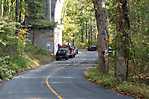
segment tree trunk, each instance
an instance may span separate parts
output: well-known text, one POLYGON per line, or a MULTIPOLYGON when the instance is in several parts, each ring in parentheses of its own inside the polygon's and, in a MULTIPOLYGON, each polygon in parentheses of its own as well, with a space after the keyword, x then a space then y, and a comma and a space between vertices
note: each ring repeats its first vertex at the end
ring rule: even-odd
POLYGON ((19 12, 20 8, 19 10, 20 4, 20 0, 16 0, 16 22, 19 22, 19 16, 20 10, 19 12))
POLYGON ((107 38, 107 17, 106 13, 105 4, 106 0, 92 0, 94 5, 95 13, 96 20, 97 24, 98 34, 98 52, 99 60, 98 58, 99 62, 99 65, 102 72, 108 72, 108 58, 107 49, 108 45, 107 38))
POLYGON ((117 44, 117 57, 116 72, 116 77, 118 81, 123 81, 127 80, 128 72, 128 63, 129 51, 128 47, 129 49, 129 36, 128 32, 130 27, 128 15, 128 1, 126 0, 117 0, 117 26, 118 37, 117 44))
POLYGON ((84 23, 81 23, 81 27, 83 24, 83 28, 81 28, 81 42, 84 43, 84 23))
POLYGON ((88 29, 87 31, 88 24, 86 20, 85 22, 85 26, 84 29, 85 27, 86 39, 88 39, 88 29))
POLYGON ((4 1, 2 0, 1 3, 1 17, 3 17, 4 13, 4 1))

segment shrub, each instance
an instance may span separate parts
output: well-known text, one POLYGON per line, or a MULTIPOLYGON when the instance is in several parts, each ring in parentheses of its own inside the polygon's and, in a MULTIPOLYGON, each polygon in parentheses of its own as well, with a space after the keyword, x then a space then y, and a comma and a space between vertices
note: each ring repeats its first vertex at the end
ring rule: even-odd
POLYGON ((104 74, 100 73, 98 69, 96 68, 92 68, 88 70, 85 74, 85 75, 88 79, 89 80, 97 84, 99 84, 105 87, 111 88, 116 90, 122 94, 127 95, 131 95, 135 97, 137 98, 135 99, 149 99, 149 86, 147 85, 136 82, 124 81, 126 82, 117 82, 115 78, 112 74, 104 74))
POLYGON ((0 57, 0 79, 4 79, 7 80, 13 77, 14 74, 16 73, 14 69, 14 63, 13 65, 10 61, 10 57, 8 56, 4 56, 6 57, 0 57))

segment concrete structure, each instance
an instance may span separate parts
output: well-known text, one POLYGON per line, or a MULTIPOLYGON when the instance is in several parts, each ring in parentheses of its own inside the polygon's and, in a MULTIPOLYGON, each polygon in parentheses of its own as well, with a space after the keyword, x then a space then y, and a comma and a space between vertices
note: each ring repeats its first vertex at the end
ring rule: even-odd
POLYGON ((54 49, 53 47, 54 50, 53 51, 55 55, 58 48, 57 44, 58 46, 58 44, 62 44, 62 34, 63 26, 61 21, 62 17, 62 11, 64 3, 64 0, 46 0, 46 4, 45 15, 47 18, 48 19, 51 21, 57 22, 57 27, 55 27, 54 31, 53 29, 54 36, 53 34, 54 38, 53 36, 54 40, 53 43, 54 45, 54 49))
POLYGON ((35 45, 41 48, 47 49, 51 52, 53 52, 54 48, 54 42, 53 44, 54 40, 54 37, 53 39, 54 34, 52 30, 44 29, 37 29, 39 30, 34 30, 34 37, 32 37, 33 39, 34 45, 35 45))
POLYGON ((40 47, 45 48, 49 50, 55 54, 56 54, 58 47, 57 45, 60 44, 62 44, 62 34, 63 26, 61 21, 62 17, 62 12, 64 1, 65 0, 45 0, 45 14, 46 18, 50 21, 53 21, 57 23, 57 27, 56 27, 52 30, 44 30, 42 29, 38 30, 34 30, 34 36, 33 38, 34 44, 40 47))
POLYGON ((56 23, 57 21, 57 26, 54 30, 54 53, 55 55, 58 48, 57 44, 58 46, 58 44, 62 44, 62 33, 63 29, 62 18, 62 11, 64 3, 64 0, 57 0, 55 6, 54 20, 56 23))

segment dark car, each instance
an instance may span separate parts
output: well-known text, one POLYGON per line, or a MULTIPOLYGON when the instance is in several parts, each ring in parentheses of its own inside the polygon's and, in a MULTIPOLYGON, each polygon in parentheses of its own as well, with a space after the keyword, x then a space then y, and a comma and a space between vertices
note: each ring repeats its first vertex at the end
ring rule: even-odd
POLYGON ((69 57, 69 52, 67 48, 59 48, 56 54, 56 60, 66 59, 66 61, 69 57))
POLYGON ((77 55, 79 51, 78 52, 78 48, 75 47, 75 55, 77 55))
POLYGON ((88 47, 88 51, 96 51, 97 49, 96 45, 92 45, 88 47))

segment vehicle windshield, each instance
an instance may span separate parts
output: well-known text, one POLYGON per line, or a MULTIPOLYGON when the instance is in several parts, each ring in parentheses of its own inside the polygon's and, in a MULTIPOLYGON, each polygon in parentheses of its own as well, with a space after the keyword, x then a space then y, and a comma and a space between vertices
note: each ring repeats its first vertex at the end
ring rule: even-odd
POLYGON ((69 49, 67 48, 61 48, 58 50, 63 51, 65 51, 69 49))

